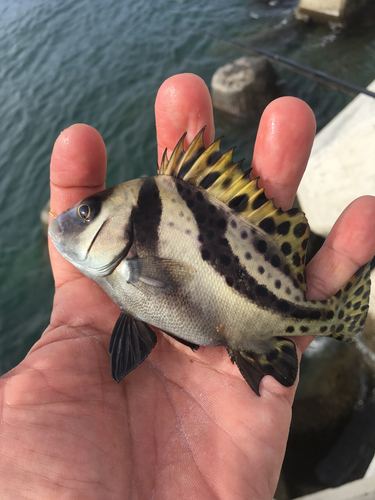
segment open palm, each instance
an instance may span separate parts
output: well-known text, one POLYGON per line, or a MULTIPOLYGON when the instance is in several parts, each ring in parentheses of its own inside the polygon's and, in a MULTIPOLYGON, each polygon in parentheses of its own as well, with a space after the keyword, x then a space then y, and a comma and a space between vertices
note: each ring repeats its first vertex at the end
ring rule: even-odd
MULTIPOLYGON (((195 353, 159 332, 158 342, 147 360, 117 385, 110 377, 108 347, 111 331, 119 313, 118 308, 97 285, 82 275, 59 255, 51 244, 50 252, 56 286, 54 306, 49 327, 21 364, 0 379, 0 498, 5 499, 177 499, 271 499, 275 490, 286 444, 295 387, 284 388, 269 376, 263 379, 260 387, 261 397, 255 395, 232 364, 224 348, 201 348, 195 353)), ((268 196, 275 198, 275 204, 285 209, 290 207, 307 161, 315 131, 315 123, 310 109, 298 99, 285 98, 272 102, 264 114, 260 125, 253 161, 254 173, 261 176, 268 196)), ((365 197, 353 203, 340 218, 323 248, 307 269, 309 298, 324 298, 336 292, 355 271, 375 254, 375 198, 365 197)), ((106 157, 103 141, 95 130, 85 125, 75 125, 62 133, 56 142, 51 161, 51 209, 58 214, 84 197, 104 188, 106 157)), ((160 89, 155 106, 159 156, 165 148, 171 150, 184 131, 188 130, 187 143, 205 124, 207 145, 214 138, 214 132, 211 102, 206 86, 197 76, 186 74, 169 78, 160 89)), ((300 353, 311 339, 303 338, 296 341, 300 353)))

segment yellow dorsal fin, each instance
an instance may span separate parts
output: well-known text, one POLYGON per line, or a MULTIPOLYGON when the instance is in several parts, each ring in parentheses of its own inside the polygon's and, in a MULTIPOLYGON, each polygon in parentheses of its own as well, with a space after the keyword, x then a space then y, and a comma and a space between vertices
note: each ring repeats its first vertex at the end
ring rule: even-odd
POLYGON ((304 271, 306 250, 309 233, 309 227, 303 212, 297 209, 291 209, 285 212, 275 206, 273 199, 269 200, 265 195, 264 188, 258 188, 258 178, 250 180, 249 176, 250 170, 244 173, 242 169, 242 160, 233 164, 233 148, 222 155, 220 149, 221 137, 205 149, 203 143, 204 127, 193 140, 185 153, 183 147, 186 132, 177 144, 168 162, 165 150, 158 172, 159 175, 169 175, 179 178, 196 186, 227 205, 240 216, 244 218, 251 224, 255 225, 267 233, 280 249, 299 282, 300 287, 306 291, 304 271))

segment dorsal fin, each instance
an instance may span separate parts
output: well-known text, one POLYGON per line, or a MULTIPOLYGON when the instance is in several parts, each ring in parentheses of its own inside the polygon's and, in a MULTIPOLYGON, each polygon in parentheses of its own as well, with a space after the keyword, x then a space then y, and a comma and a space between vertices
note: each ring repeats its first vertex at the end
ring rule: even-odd
POLYGON ((169 160, 165 151, 158 171, 158 175, 168 175, 176 177, 192 184, 224 203, 235 212, 252 224, 257 226, 269 235, 281 250, 299 282, 301 289, 306 290, 304 271, 306 250, 309 233, 309 227, 303 212, 297 209, 291 209, 285 212, 275 206, 273 199, 269 200, 264 193, 264 188, 258 188, 258 178, 250 181, 249 174, 251 169, 246 172, 242 170, 242 160, 233 164, 233 148, 222 155, 220 149, 221 137, 215 141, 206 149, 203 144, 204 127, 193 140, 185 153, 183 147, 186 133, 180 138, 169 160))

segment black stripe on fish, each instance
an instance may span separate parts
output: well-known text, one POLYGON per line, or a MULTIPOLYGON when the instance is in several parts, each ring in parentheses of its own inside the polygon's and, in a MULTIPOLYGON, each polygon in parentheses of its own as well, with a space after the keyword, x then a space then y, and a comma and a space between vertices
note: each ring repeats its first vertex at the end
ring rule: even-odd
MULTIPOLYGON (((325 319, 328 311, 304 307, 294 303, 278 297, 263 284, 259 283, 254 277, 249 274, 246 268, 241 265, 238 257, 234 253, 226 236, 226 232, 228 224, 228 217, 227 213, 211 203, 203 191, 181 181, 176 181, 177 189, 181 198, 185 201, 195 218, 199 231, 198 239, 201 244, 201 255, 203 260, 209 264, 221 275, 225 278, 227 285, 250 300, 261 308, 275 311, 282 316, 291 317, 298 319, 325 319)), ((267 257, 267 242, 260 238, 255 243, 255 250, 267 257)), ((245 239, 250 235, 241 233, 240 238, 245 239)), ((250 260, 251 253, 247 252, 250 260)))
POLYGON ((145 179, 138 196, 137 203, 134 207, 131 214, 131 219, 133 223, 134 231, 134 237, 136 244, 138 253, 143 251, 148 254, 157 255, 159 237, 158 233, 162 212, 162 204, 159 189, 154 178, 150 177, 145 179))

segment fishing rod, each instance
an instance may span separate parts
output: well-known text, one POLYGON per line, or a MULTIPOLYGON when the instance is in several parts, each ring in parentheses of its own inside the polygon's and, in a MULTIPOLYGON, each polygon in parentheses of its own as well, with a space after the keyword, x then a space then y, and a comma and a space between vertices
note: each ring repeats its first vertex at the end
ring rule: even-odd
POLYGON ((336 85, 339 87, 333 86, 338 90, 345 92, 343 89, 349 89, 358 93, 361 93, 369 96, 375 98, 375 93, 365 88, 329 74, 320 70, 315 69, 311 67, 297 62, 291 59, 276 54, 270 51, 256 47, 252 45, 203 31, 195 30, 195 33, 213 38, 241 48, 248 51, 264 55, 268 59, 273 61, 277 64, 290 70, 296 72, 325 85, 330 86, 328 82, 336 85))

